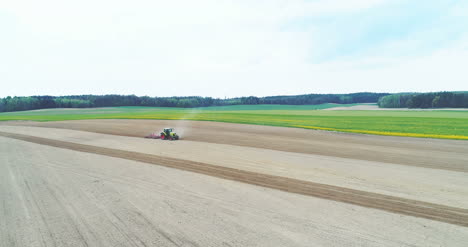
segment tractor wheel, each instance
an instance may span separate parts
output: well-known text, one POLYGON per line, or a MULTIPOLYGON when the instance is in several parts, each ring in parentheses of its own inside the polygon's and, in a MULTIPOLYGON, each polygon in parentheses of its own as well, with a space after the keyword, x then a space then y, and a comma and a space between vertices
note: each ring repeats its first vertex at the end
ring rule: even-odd
POLYGON ((168 138, 168 139, 172 141, 173 139, 173 138, 170 134, 168 138))
POLYGON ((163 140, 165 139, 165 135, 163 134, 162 133, 160 137, 162 141, 163 140))

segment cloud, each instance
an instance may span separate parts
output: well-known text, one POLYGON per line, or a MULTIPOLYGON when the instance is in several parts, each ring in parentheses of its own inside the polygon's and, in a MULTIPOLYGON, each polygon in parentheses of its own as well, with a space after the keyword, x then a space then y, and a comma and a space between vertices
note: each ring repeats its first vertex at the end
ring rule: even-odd
MULTIPOLYGON (((190 1, 96 1, 86 0, 73 2, 53 0, 35 1, 18 0, 4 2, 0 8, 0 28, 5 31, 0 43, 0 81, 12 86, 0 89, 0 96, 12 95, 106 93, 168 96, 173 95, 202 95, 220 97, 229 96, 291 94, 322 92, 385 91, 411 91, 407 88, 432 88, 428 84, 438 85, 437 66, 451 74, 444 85, 456 89, 462 87, 459 83, 467 78, 455 63, 464 61, 461 45, 464 27, 452 24, 455 17, 446 18, 437 25, 425 23, 429 31, 416 28, 403 37, 385 37, 377 42, 367 41, 370 31, 379 28, 372 23, 380 11, 386 11, 396 1, 382 0, 335 0, 301 1, 284 0, 272 1, 219 1, 212 0, 190 1), (438 36, 448 35, 441 41, 428 46, 422 51, 419 47, 438 36), (346 43, 353 40, 363 46, 346 49, 346 43), (454 28, 449 32, 445 28, 449 24, 454 28), (424 68, 431 68, 424 77, 424 68), (424 78, 424 83, 413 78, 424 78)), ((463 14, 453 8, 446 16, 459 16, 463 14)))

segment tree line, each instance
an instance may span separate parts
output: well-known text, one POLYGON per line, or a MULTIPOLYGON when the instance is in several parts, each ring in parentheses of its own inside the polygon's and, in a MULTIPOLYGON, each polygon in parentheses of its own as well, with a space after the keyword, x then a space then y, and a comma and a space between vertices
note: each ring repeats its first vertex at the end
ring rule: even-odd
POLYGON ((186 97, 157 97, 126 95, 83 95, 61 96, 48 96, 6 97, 0 99, 0 112, 22 111, 27 110, 55 108, 78 108, 101 107, 130 106, 172 107, 180 107, 185 108, 215 106, 239 105, 274 104, 297 105, 312 105, 326 103, 337 103, 341 104, 356 103, 375 103, 381 97, 390 94, 382 93, 354 93, 350 94, 312 94, 288 96, 279 96, 257 97, 253 96, 222 99, 209 97, 190 96, 186 97))
POLYGON ((468 108, 468 92, 437 92, 433 93, 414 93, 394 94, 385 96, 379 99, 378 103, 379 107, 386 108, 468 108))
POLYGON ((289 96, 271 96, 260 98, 260 104, 274 104, 297 105, 314 105, 326 103, 348 104, 357 103, 376 103, 380 97, 390 95, 387 93, 370 93, 365 92, 361 93, 341 94, 312 94, 289 96))

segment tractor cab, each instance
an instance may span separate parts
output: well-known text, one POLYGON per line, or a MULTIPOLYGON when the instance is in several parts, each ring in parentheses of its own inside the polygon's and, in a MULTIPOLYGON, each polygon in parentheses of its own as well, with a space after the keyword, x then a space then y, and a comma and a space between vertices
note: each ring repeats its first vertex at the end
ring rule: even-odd
POLYGON ((164 128, 163 131, 166 135, 168 135, 173 132, 173 128, 164 128))

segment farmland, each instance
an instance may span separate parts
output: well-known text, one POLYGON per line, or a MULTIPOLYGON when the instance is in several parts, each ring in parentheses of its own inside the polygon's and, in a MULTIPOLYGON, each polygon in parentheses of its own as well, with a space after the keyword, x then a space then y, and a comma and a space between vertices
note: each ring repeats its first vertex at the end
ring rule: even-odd
POLYGON ((18 0, 1 4, 0 101, 0 247, 450 247, 468 247, 468 65, 468 1, 395 1, 373 0, 337 1, 39 1, 18 0))
POLYGON ((325 104, 315 106, 259 105, 192 108, 124 107, 69 109, 47 109, 0 114, 0 167, 0 194, 5 202, 0 204, 0 240, 0 247, 21 246, 307 246, 314 244, 329 246, 464 246, 468 239, 468 144, 468 111, 377 110, 375 105, 345 105, 325 104), (142 138, 150 133, 157 133, 166 127, 174 127, 181 138, 177 142, 142 138))
MULTIPOLYGON (((0 122, 0 194, 3 200, 0 206, 0 246, 224 246, 309 246, 313 244, 328 246, 465 246, 468 239, 468 161, 466 141, 351 134, 307 129, 201 121, 134 119, 84 119, 74 120, 34 122, 28 121, 0 122), (182 138, 177 142, 141 138, 147 134, 168 126, 175 127, 182 138)), ((117 107, 99 111, 123 111, 117 107)))
MULTIPOLYGON (((87 109, 53 109, 6 113, 0 113, 0 120, 64 121, 68 120, 103 119, 142 119, 210 121, 301 128, 368 134, 451 139, 468 139, 468 111, 445 111, 441 110, 431 111, 363 111, 359 110, 339 111, 325 111, 321 110, 337 106, 333 104, 325 104, 321 105, 302 106, 270 105, 233 106, 190 108, 134 107, 93 108, 87 109)), ((357 104, 339 105, 349 107, 357 104)))

